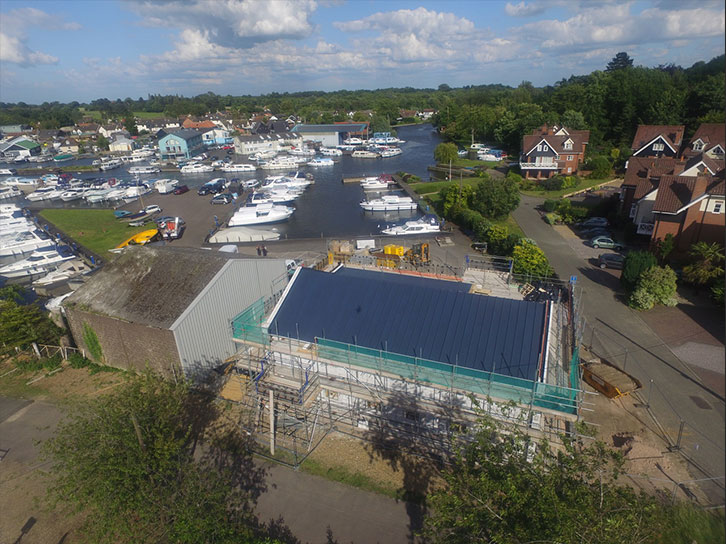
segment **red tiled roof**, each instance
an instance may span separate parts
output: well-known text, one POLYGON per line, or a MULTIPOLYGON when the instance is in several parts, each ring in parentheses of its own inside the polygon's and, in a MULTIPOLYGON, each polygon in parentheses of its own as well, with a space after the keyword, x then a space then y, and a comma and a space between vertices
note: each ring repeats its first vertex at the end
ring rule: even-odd
POLYGON ((686 164, 674 158, 668 157, 655 158, 651 157, 639 157, 635 156, 630 158, 628 162, 628 166, 622 186, 630 186, 635 188, 634 195, 634 199, 638 200, 658 187, 661 178, 666 175, 679 175, 684 169, 686 164))
POLYGON ((583 144, 589 143, 589 136, 590 132, 588 130, 574 131, 570 131, 565 128, 569 133, 565 135, 554 135, 554 129, 545 125, 531 134, 523 136, 523 140, 522 149, 523 153, 529 153, 538 144, 544 139, 548 144, 557 154, 574 155, 581 153, 583 144), (572 149, 564 149, 564 144, 568 139, 573 141, 572 149))
POLYGON ((694 156, 700 153, 708 151, 719 144, 722 149, 726 149, 726 124, 720 123, 702 123, 699 127, 691 139, 689 144, 683 154, 689 156, 694 156), (693 143, 700 139, 705 144, 700 151, 693 151, 693 143))
POLYGON ((661 177, 657 196, 653 206, 653 212, 659 212, 674 213, 678 210, 687 205, 693 199, 693 193, 697 178, 666 175, 661 177))
POLYGON ((658 136, 662 136, 677 153, 681 145, 685 129, 685 125, 639 125, 634 138, 631 148, 634 152, 640 149, 658 136))

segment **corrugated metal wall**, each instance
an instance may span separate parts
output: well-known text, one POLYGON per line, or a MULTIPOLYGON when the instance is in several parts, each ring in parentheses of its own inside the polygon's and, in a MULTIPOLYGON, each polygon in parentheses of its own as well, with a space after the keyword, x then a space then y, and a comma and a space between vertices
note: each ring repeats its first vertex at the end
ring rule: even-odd
POLYGON ((237 351, 232 339, 230 323, 234 317, 259 298, 269 296, 282 285, 279 280, 286 274, 285 260, 280 259, 231 259, 177 320, 171 327, 176 341, 182 366, 186 375, 191 378, 198 378, 208 370, 220 364, 237 351))

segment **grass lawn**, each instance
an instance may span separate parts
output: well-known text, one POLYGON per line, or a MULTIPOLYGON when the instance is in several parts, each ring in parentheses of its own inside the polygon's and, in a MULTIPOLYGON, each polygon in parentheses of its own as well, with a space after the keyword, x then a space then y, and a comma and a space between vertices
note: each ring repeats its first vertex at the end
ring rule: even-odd
POLYGON ((555 191, 539 190, 522 190, 521 193, 530 196, 544 197, 550 199, 555 199, 563 197, 564 195, 606 183, 613 180, 601 179, 596 180, 590 179, 581 179, 576 186, 555 191))
MULTIPOLYGON (((140 119, 150 119, 163 118, 165 113, 161 112, 151 112, 137 111, 133 112, 134 116, 140 119)), ((84 110, 80 107, 79 109, 83 114, 91 117, 97 120, 102 121, 102 115, 100 110, 84 110)))
POLYGON ((133 235, 149 228, 145 226, 139 227, 129 227, 127 223, 116 219, 112 210, 104 209, 95 210, 73 209, 47 209, 40 212, 40 216, 52 223, 69 237, 90 250, 100 255, 105 255, 109 249, 113 248, 133 235))
MULTIPOLYGON (((463 158, 458 158, 452 162, 452 167, 472 167, 485 166, 492 169, 502 165, 502 161, 488 161, 474 160, 463 158)), ((449 166, 442 164, 438 166, 449 166)))

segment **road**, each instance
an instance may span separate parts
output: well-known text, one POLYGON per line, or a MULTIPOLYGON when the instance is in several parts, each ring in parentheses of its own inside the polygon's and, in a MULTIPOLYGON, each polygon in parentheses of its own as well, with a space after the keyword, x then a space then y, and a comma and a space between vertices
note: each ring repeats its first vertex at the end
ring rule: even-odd
MULTIPOLYGON (((673 445, 677 443, 682 420, 684 422, 680 444, 683 453, 695 461, 690 467, 695 478, 724 476, 725 440, 724 423, 725 409, 723 397, 701 381, 697 374, 677 357, 634 311, 628 308, 623 302, 618 281, 612 273, 592 266, 554 229, 544 222, 536 208, 543 200, 522 195, 521 204, 513 215, 526 235, 535 240, 547 255, 552 266, 560 277, 565 278, 576 275, 578 285, 582 290, 584 316, 587 322, 583 343, 588 346, 592 340, 595 351, 621 364, 644 384, 641 396, 644 403, 649 402, 652 411, 673 445), (697 464, 703 471, 696 469, 697 464)), ((713 491, 722 494, 724 490, 713 487, 713 491)))
MULTIPOLYGON (((412 531, 420 528, 421 510, 416 506, 276 465, 265 465, 267 491, 258 499, 257 510, 260 521, 276 520, 301 542, 326 543, 328 526, 333 538, 341 543, 356 542, 391 544, 413 542, 412 531)), ((43 475, 48 463, 39 456, 39 443, 51 437, 62 416, 61 410, 54 403, 0 397, 0 513, 0 543, 19 542, 23 544, 40 543, 71 543, 77 540, 71 536, 76 524, 43 509, 35 503, 34 497, 42 497, 47 481, 43 475), (25 525, 26 533, 18 540, 25 525)))

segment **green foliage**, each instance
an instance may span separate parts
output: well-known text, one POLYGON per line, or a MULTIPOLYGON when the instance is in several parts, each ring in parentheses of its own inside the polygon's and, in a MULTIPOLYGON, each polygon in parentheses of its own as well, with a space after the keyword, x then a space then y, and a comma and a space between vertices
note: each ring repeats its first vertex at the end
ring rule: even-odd
POLYGON ((108 152, 110 143, 106 137, 102 134, 98 134, 96 139, 96 143, 100 150, 104 150, 108 152))
POLYGON ((82 327, 83 329, 82 337, 85 344, 93 358, 97 361, 103 362, 103 351, 100 342, 96 333, 90 325, 84 322, 82 327))
POLYGON ((567 440, 563 449, 554 449, 545 441, 535 442, 512 423, 504 423, 482 414, 472 435, 454 444, 456 453, 451 465, 442 472, 447 485, 439 488, 429 496, 430 511, 425 521, 424 538, 433 544, 510 543, 541 542, 607 544, 618 542, 658 542, 663 530, 661 524, 666 506, 646 494, 618 484, 617 480, 622 464, 621 456, 601 442, 583 442, 567 440))
POLYGON ((17 285, 11 285, 0 288, 0 300, 8 300, 17 302, 21 302, 23 298, 23 291, 21 287, 17 285))
POLYGON ((625 52, 618 52, 608 64, 606 70, 607 71, 611 71, 620 70, 632 67, 633 63, 633 59, 625 52))
POLYGON ((724 254, 723 247, 716 243, 709 244, 705 242, 698 242, 694 244, 689 252, 692 262, 683 268, 683 276, 685 280, 696 285, 704 285, 724 275, 724 254))
MULTIPOLYGON (((61 331, 39 307, 33 304, 21 305, 14 299, 0 299, 0 346, 7 350, 17 347, 24 349, 30 346, 33 342, 45 344, 57 344, 61 331)), ((18 296, 16 292, 10 290, 5 292, 4 296, 18 296)))
POLYGON ((722 282, 711 287, 711 296, 718 306, 724 307, 724 286, 722 282))
POLYGON ((635 287, 641 274, 646 270, 657 265, 657 259, 653 254, 647 251, 632 251, 626 254, 621 275, 621 282, 627 291, 632 291, 635 287))
POLYGON ((543 205, 543 209, 547 212, 554 212, 557 208, 558 204, 558 200, 554 199, 548 199, 544 201, 543 205))
POLYGON ((437 145, 434 151, 434 157, 438 164, 439 163, 447 164, 454 161, 458 158, 458 149, 456 145, 452 143, 442 143, 437 145))
POLYGON ((550 225, 554 225, 562 222, 562 219, 558 214, 554 213, 546 213, 545 216, 545 221, 550 225))
POLYGON ((543 251, 532 241, 528 239, 523 239, 515 245, 512 252, 513 260, 513 271, 515 274, 536 276, 539 277, 548 277, 552 275, 553 271, 543 251))
POLYGON ((521 236, 515 233, 511 233, 506 225, 501 225, 492 224, 484 226, 481 235, 479 239, 487 243, 487 253, 500 256, 510 256, 514 248, 521 240, 521 236))
POLYGON ((636 287, 631 296, 628 303, 633 308, 639 310, 648 310, 657 304, 669 306, 675 306, 676 302, 677 278, 675 272, 669 267, 652 266, 640 274, 636 287))
POLYGON ((584 168, 591 171, 590 178, 595 179, 606 179, 612 175, 612 167, 610 162, 606 156, 596 156, 587 161, 584 168))
POLYGON ((62 363, 62 355, 60 353, 48 358, 41 358, 15 359, 15 365, 23 371, 30 371, 32 372, 44 370, 51 371, 60 367, 62 363))
POLYGON ((675 247, 675 239, 672 234, 668 233, 663 239, 658 239, 655 244, 655 252, 658 257, 660 264, 664 264, 669 256, 672 252, 675 247))
POLYGON ((474 188, 470 185, 465 185, 461 187, 453 184, 443 189, 440 192, 442 204, 442 209, 444 216, 449 216, 452 208, 456 206, 464 208, 469 208, 474 196, 474 188))
POLYGON ((54 483, 49 490, 50 499, 72 511, 83 512, 88 540, 95 543, 142 542, 173 543, 219 543, 254 542, 252 509, 253 491, 261 475, 251 462, 237 431, 204 434, 210 419, 216 415, 216 409, 209 399, 192 392, 186 383, 175 383, 161 380, 147 371, 108 396, 73 408, 50 441, 43 446, 46 456, 51 460, 54 483))
POLYGON ((475 232, 482 232, 489 223, 479 212, 460 205, 455 205, 450 208, 448 218, 462 228, 475 232))
POLYGON ((105 365, 100 365, 91 361, 80 353, 74 352, 68 356, 68 362, 70 367, 76 369, 87 368, 90 374, 95 374, 99 372, 122 372, 122 370, 117 368, 105 365))
POLYGON ((518 186, 513 180, 504 179, 490 179, 480 181, 477 185, 473 200, 471 207, 476 210, 484 216, 495 219, 505 217, 519 206, 520 198, 518 186))

